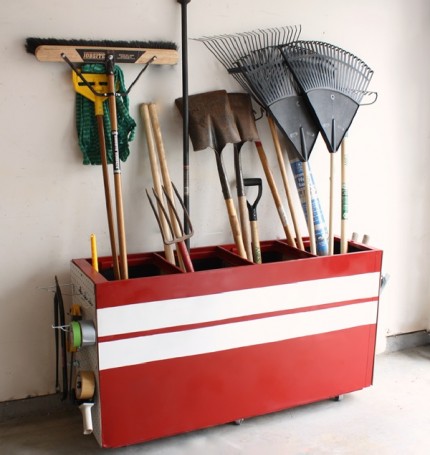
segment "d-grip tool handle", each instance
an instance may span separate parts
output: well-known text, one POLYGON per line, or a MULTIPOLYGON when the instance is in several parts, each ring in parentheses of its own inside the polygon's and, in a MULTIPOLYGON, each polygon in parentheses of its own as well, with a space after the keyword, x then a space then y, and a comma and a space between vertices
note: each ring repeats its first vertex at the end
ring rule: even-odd
POLYGON ((245 188, 246 187, 254 186, 258 187, 258 192, 257 196, 252 204, 248 201, 247 202, 248 209, 249 215, 249 220, 252 221, 257 221, 257 206, 259 201, 260 201, 262 194, 262 179, 260 178, 246 178, 243 180, 245 188))
POLYGON ((258 228, 257 219, 257 205, 261 198, 262 194, 262 178, 247 178, 243 180, 245 187, 254 186, 258 186, 258 191, 257 196, 252 204, 247 200, 247 204, 251 229, 252 244, 253 254, 253 259, 255 263, 262 263, 261 251, 260 244, 258 228))

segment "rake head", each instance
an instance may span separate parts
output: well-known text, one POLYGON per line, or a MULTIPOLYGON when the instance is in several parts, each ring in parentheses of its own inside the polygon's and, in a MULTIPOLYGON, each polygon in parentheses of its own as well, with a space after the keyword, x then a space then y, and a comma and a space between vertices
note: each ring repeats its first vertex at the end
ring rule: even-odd
POLYGON ((269 47, 277 47, 298 40, 301 32, 301 26, 284 26, 276 28, 262 29, 239 33, 197 38, 197 40, 203 43, 207 48, 218 60, 236 80, 240 84, 244 90, 251 94, 259 104, 263 106, 264 104, 252 90, 243 74, 238 67, 238 61, 252 52, 269 47))
POLYGON ((364 97, 373 93, 366 90, 374 73, 362 60, 350 53, 331 44, 318 41, 299 41, 279 47, 284 59, 301 90, 305 95, 317 121, 324 139, 330 152, 337 151, 364 97))
POLYGON ((175 185, 171 182, 172 186, 177 199, 181 206, 184 213, 184 219, 188 229, 185 231, 181 223, 181 218, 176 209, 174 201, 169 196, 164 186, 162 187, 164 198, 160 197, 153 188, 152 190, 156 203, 154 203, 147 190, 146 191, 147 196, 159 226, 163 241, 165 245, 183 242, 191 237, 194 233, 190 219, 187 211, 175 185), (180 232, 180 236, 175 234, 176 231, 174 225, 178 226, 180 232), (167 223, 167 231, 164 227, 164 224, 161 220, 162 216, 167 223))
POLYGON ((318 126, 314 121, 300 90, 285 62, 278 47, 269 47, 252 52, 239 60, 238 65, 249 86, 262 102, 264 107, 271 115, 280 130, 291 143, 301 160, 307 162, 318 135, 318 126))

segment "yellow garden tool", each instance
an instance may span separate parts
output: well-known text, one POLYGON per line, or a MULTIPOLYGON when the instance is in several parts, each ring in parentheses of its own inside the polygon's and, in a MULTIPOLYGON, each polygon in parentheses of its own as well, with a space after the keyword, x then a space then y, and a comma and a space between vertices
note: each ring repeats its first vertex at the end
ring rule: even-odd
POLYGON ((107 158, 104 123, 103 119, 104 113, 103 104, 107 97, 102 95, 107 91, 107 74, 93 74, 85 73, 85 79, 91 86, 93 91, 84 83, 76 72, 72 71, 73 82, 75 91, 90 100, 94 103, 95 114, 97 121, 98 131, 98 135, 100 146, 100 152, 103 174, 106 208, 108 220, 109 232, 114 275, 115 279, 121 279, 120 273, 119 264, 116 246, 116 241, 112 207, 111 200, 107 158), (100 92, 100 95, 95 94, 100 92))

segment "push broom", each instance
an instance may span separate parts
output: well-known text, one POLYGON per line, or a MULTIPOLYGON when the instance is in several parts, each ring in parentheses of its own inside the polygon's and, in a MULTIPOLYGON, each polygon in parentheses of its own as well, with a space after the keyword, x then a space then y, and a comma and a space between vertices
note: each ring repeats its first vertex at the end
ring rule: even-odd
MULTIPOLYGON (((114 76, 115 65, 119 63, 133 63, 145 65, 127 91, 127 94, 149 64, 176 64, 178 59, 176 44, 169 42, 114 41, 100 40, 96 41, 84 40, 69 40, 36 38, 32 37, 26 39, 26 48, 27 52, 34 54, 39 61, 48 62, 67 62, 76 73, 80 74, 76 65, 87 63, 102 63, 105 67, 105 71, 107 78, 107 90, 106 95, 108 99, 111 125, 111 136, 113 151, 113 165, 119 246, 120 262, 119 260, 120 279, 128 279, 128 268, 122 196, 121 171, 118 138, 118 121, 115 98, 121 96, 125 94, 116 92, 114 76)), ((85 83, 85 78, 81 76, 81 80, 85 83)), ((88 87, 92 86, 87 82, 88 87)))
MULTIPOLYGON (((280 47, 284 59, 300 88, 304 94, 313 113, 330 154, 330 203, 329 226, 329 255, 334 253, 333 219, 334 191, 334 154, 341 144, 355 116, 359 106, 365 96, 374 95, 376 101, 376 93, 366 91, 374 72, 361 60, 350 53, 331 44, 317 41, 298 41, 280 47)), ((342 226, 341 253, 347 253, 347 247, 345 223, 346 223, 345 213, 347 192, 346 188, 345 169, 343 169, 342 190, 342 226)), ((344 168, 346 149, 342 146, 343 168, 344 168)))

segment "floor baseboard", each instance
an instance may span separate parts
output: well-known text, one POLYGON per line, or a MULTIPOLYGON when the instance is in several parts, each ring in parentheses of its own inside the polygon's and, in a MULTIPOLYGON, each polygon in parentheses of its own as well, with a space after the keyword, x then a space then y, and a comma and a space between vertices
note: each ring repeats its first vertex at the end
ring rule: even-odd
POLYGON ((70 400, 62 401, 59 394, 54 394, 52 395, 41 396, 23 399, 4 402, 0 402, 0 423, 17 418, 40 416, 44 416, 61 411, 70 410, 74 407, 70 400))
MULTIPOLYGON (((54 394, 50 395, 42 396, 4 402, 0 402, 0 423, 17 418, 39 416, 45 416, 57 412, 71 410, 76 407, 68 400, 62 401, 59 394, 54 394)), ((408 333, 389 336, 387 338, 385 353, 393 352, 425 345, 430 344, 430 333, 424 330, 420 331, 408 333)))
POLYGON ((393 352, 411 348, 420 346, 425 345, 430 343, 430 333, 424 330, 419 331, 401 334, 389 336, 387 338, 386 348, 385 352, 393 352))

